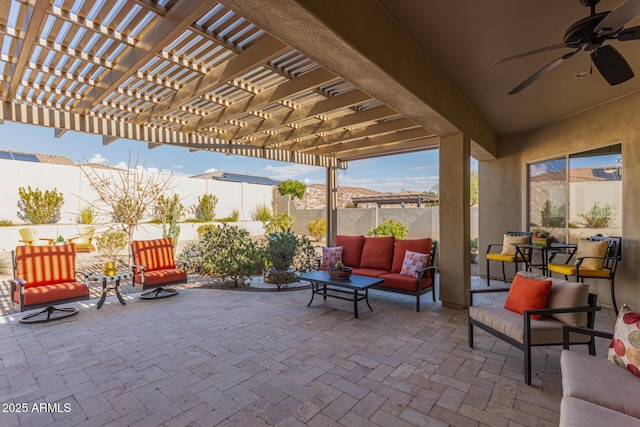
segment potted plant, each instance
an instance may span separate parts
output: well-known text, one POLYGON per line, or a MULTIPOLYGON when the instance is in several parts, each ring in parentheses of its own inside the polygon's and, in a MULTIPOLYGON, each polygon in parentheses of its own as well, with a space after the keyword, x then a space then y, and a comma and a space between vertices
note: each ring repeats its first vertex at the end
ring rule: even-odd
POLYGON ((550 246, 554 240, 554 238, 550 236, 549 232, 545 231, 533 231, 532 234, 532 243, 538 246, 550 246))
POLYGON ((478 236, 470 240, 470 245, 471 263, 475 263, 474 264, 478 262, 478 255, 479 251, 478 242, 478 236))

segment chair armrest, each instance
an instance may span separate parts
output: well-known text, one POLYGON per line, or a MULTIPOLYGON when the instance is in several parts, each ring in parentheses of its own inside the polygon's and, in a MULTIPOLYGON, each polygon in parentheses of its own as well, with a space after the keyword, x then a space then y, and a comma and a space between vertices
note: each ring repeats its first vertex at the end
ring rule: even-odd
POLYGON ((10 285, 10 293, 9 297, 10 301, 13 301, 13 297, 14 293, 16 290, 16 288, 20 288, 20 301, 22 301, 23 295, 23 289, 25 284, 26 286, 26 280, 20 279, 10 279, 8 281, 10 285))
POLYGON ((180 259, 176 259, 175 262, 177 265, 178 263, 182 264, 183 268, 183 269, 187 267, 190 263, 189 261, 180 259))
POLYGON ((133 265, 129 265, 129 266, 132 270, 139 269, 142 271, 146 270, 147 267, 144 265, 139 265, 131 264, 133 265))
POLYGON ((579 267, 585 259, 596 259, 605 260, 608 258, 602 257, 587 256, 585 257, 580 257, 576 259, 575 267, 579 267))
POLYGON ((478 289, 473 289, 469 290, 469 307, 473 306, 473 296, 476 294, 492 293, 503 292, 508 292, 510 288, 504 287, 502 288, 478 289))
POLYGON ((324 257, 317 257, 315 258, 314 259, 314 260, 316 264, 316 269, 318 269, 321 265, 323 258, 324 257))
POLYGON ((418 269, 416 269, 416 273, 418 274, 418 280, 421 280, 423 275, 426 271, 430 271, 431 272, 431 276, 434 277, 435 273, 436 272, 438 267, 436 266, 429 266, 418 269))
POLYGON ((503 243, 496 243, 492 244, 489 244, 487 247, 486 253, 489 254, 492 247, 497 246, 502 247, 503 245, 503 243))
POLYGON ((613 339, 613 333, 606 331, 591 329, 583 327, 579 327, 571 325, 563 325, 563 349, 569 350, 570 346, 570 342, 569 337, 571 332, 579 333, 585 335, 596 336, 608 339, 613 339))
POLYGON ((53 245, 53 242, 57 239, 55 238, 39 238, 39 240, 43 241, 47 241, 48 245, 51 246, 53 245))
POLYGON ((80 275, 84 276, 83 280, 86 280, 87 277, 92 274, 91 272, 82 270, 76 270, 76 275, 80 275))
POLYGON ((570 307, 547 309, 548 308, 543 309, 525 310, 522 316, 541 315, 546 315, 564 313, 590 312, 600 311, 602 308, 599 306, 590 307, 592 306, 580 306, 576 307, 570 307))

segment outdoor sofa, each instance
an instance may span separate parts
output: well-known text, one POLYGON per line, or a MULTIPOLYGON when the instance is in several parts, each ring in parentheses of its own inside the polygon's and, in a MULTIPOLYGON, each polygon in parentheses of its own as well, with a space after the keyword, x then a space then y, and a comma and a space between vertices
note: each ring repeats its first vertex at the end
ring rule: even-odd
MULTIPOLYGON (((353 269, 352 274, 364 276, 381 278, 385 281, 373 289, 416 296, 416 311, 420 312, 420 296, 428 292, 432 292, 432 300, 436 301, 434 282, 436 267, 433 265, 438 242, 433 242, 431 238, 411 239, 397 239, 393 236, 375 237, 337 235, 335 242, 335 247, 341 247, 341 261, 344 265, 353 269), (416 269, 417 277, 401 274, 405 256, 407 251, 428 255, 425 267, 416 269)), ((327 270, 327 265, 320 265, 319 269, 327 270)))

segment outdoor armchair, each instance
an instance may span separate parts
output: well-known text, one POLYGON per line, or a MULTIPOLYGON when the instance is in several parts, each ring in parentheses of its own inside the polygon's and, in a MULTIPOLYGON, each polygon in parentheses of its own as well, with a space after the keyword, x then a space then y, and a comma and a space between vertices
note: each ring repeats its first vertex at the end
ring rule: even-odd
POLYGON ((21 312, 41 308, 45 309, 19 318, 21 323, 36 323, 60 319, 74 315, 78 313, 78 308, 57 308, 53 304, 62 304, 89 299, 89 289, 85 280, 88 273, 75 270, 75 249, 73 244, 57 246, 19 246, 12 252, 14 279, 10 280, 10 293, 14 307, 21 312), (79 276, 83 276, 79 281, 79 276))
POLYGON ((175 260, 173 242, 171 238, 165 238, 161 239, 133 241, 132 246, 133 263, 132 267, 134 276, 133 284, 141 286, 143 291, 139 297, 143 299, 153 299, 172 296, 178 294, 177 290, 164 287, 171 285, 186 283, 188 279, 186 269, 188 262, 180 260, 175 260))
POLYGON ((615 298, 614 280, 618 262, 620 262, 622 257, 621 248, 621 237, 612 237, 592 236, 587 239, 582 239, 578 244, 575 264, 570 264, 570 257, 567 264, 550 263, 547 267, 550 276, 553 272, 564 275, 567 280, 571 275, 578 282, 583 282, 585 278, 600 279, 610 280, 611 298, 616 315, 618 314, 618 309, 615 298))
POLYGON ((89 227, 84 227, 79 235, 69 238, 68 241, 70 243, 74 243, 76 248, 76 252, 92 252, 95 248, 92 243, 94 236, 95 231, 95 227, 91 226, 89 227))
POLYGON ((39 238, 37 229, 33 228, 23 228, 18 230, 21 237, 20 242, 26 246, 30 246, 37 245, 39 241, 46 241, 48 246, 52 246, 54 241, 57 239, 53 238, 39 238))
POLYGON ((514 275, 519 269, 519 263, 522 262, 527 263, 530 258, 530 253, 523 254, 521 253, 517 253, 514 244, 521 243, 531 243, 532 232, 508 231, 504 234, 503 243, 494 243, 487 246, 486 256, 487 270, 487 286, 490 286, 490 281, 491 277, 490 270, 491 261, 500 261, 502 266, 503 281, 507 283, 505 268, 505 263, 514 263, 514 275), (502 248, 500 253, 491 250, 494 248, 502 248))

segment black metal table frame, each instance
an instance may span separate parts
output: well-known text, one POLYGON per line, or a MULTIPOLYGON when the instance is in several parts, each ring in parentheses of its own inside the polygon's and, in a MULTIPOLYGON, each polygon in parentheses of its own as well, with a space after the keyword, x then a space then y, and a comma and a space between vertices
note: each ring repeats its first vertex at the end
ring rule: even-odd
POLYGON ((115 275, 93 274, 89 275, 87 279, 88 281, 99 282, 102 284, 102 293, 100 299, 97 304, 97 309, 100 309, 105 302, 108 290, 115 290, 116 295, 119 301, 123 305, 127 305, 120 291, 120 281, 123 279, 132 278, 132 272, 119 272, 115 275), (111 287, 107 285, 110 282, 114 282, 114 286, 111 287))
MULTIPOLYGON (((309 281, 311 284, 312 295, 307 307, 311 306, 315 295, 322 295, 324 300, 329 297, 353 302, 354 312, 355 318, 358 318, 358 302, 364 300, 371 311, 373 310, 368 301, 368 290, 371 287, 384 281, 382 279, 368 278, 373 280, 363 286, 354 285, 350 279, 336 279, 330 278, 327 273, 327 279, 310 277, 303 275, 299 276, 299 279, 309 281), (351 298, 339 294, 350 294, 351 298), (350 290, 339 289, 345 288, 350 290)), ((367 277, 365 276, 355 276, 358 277, 367 277)))
POLYGON ((513 244, 516 248, 516 255, 525 259, 526 267, 527 271, 531 271, 531 267, 541 268, 544 276, 549 276, 548 265, 555 255, 562 253, 569 256, 566 262, 568 263, 577 251, 577 245, 575 244, 556 243, 549 246, 545 246, 530 244, 515 243, 513 244), (541 251, 541 264, 533 264, 533 249, 541 251), (549 259, 549 253, 553 253, 551 259, 549 259))

